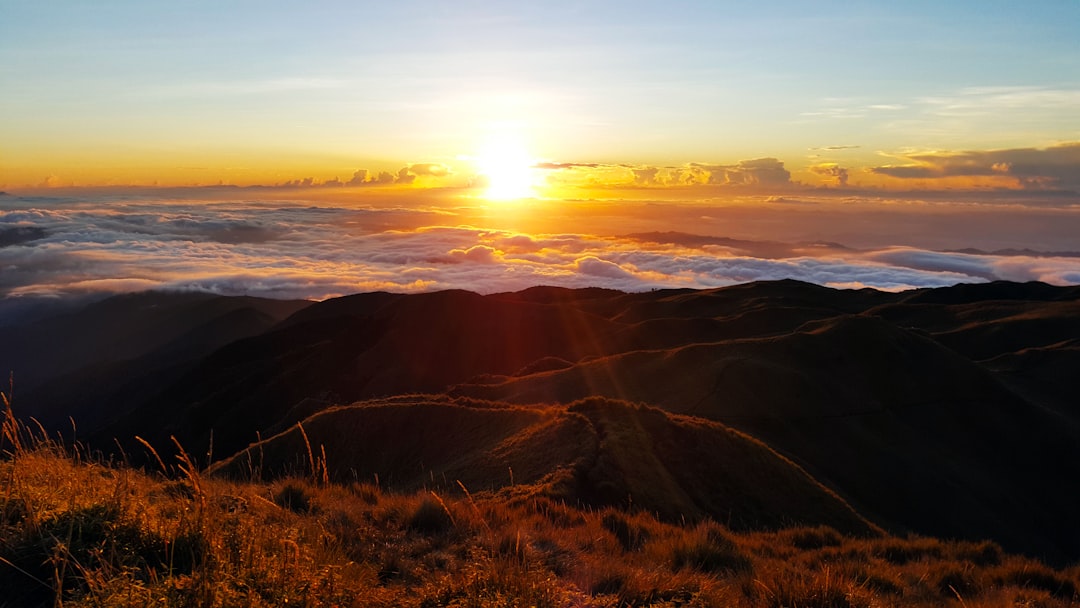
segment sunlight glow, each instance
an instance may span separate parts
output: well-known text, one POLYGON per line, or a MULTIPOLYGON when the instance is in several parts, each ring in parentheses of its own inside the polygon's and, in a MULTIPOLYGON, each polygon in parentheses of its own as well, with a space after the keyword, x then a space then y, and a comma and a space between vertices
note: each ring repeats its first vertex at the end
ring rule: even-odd
POLYGON ((535 162, 526 151, 522 141, 508 134, 500 134, 489 139, 476 159, 477 168, 482 176, 486 179, 487 185, 484 196, 490 200, 504 201, 531 197, 535 195, 534 189, 535 173, 533 166, 535 162))

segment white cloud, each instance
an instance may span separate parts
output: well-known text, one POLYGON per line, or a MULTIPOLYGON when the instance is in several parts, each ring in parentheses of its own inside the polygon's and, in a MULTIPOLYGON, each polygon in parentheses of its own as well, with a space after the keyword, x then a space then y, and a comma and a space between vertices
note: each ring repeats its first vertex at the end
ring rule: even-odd
MULTIPOLYGON (((339 205, 277 202, 135 201, 114 199, 96 201, 8 201, 0 212, 0 226, 34 230, 41 237, 0 247, 0 295, 41 295, 125 291, 154 287, 293 298, 322 298, 370 290, 413 291, 459 288, 486 293, 515 290, 541 284, 574 287, 598 286, 637 291, 658 287, 706 288, 755 280, 791 278, 827 285, 863 285, 886 289, 936 286, 1001 278, 1075 284, 1080 278, 1080 258, 1067 255, 1002 255, 942 252, 914 246, 870 247, 858 250, 840 247, 728 239, 664 233, 634 237, 601 236, 584 233, 592 224, 581 223, 582 233, 532 234, 503 229, 437 225, 466 221, 464 207, 410 209, 403 207, 360 207, 352 199, 339 205)), ((775 205, 758 207, 622 205, 603 212, 641 218, 658 226, 683 214, 704 231, 721 224, 707 224, 705 217, 753 219, 770 228, 782 217, 803 226, 822 213, 820 222, 848 221, 848 232, 865 223, 864 200, 841 204, 777 211, 775 205)), ((934 206, 912 205, 894 210, 886 205, 893 228, 941 225, 950 232, 963 225, 949 222, 934 206)), ((964 213, 964 224, 972 234, 983 233, 997 215, 964 213)), ((1050 210, 1043 220, 1066 230, 1067 211, 1050 210)), ((1013 220, 1002 230, 1036 229, 1013 220)), ((740 225, 728 220, 714 220, 732 228, 740 225)), ((563 225, 579 224, 572 216, 563 225)), ((1029 222, 1040 217, 1028 212, 1029 222)))

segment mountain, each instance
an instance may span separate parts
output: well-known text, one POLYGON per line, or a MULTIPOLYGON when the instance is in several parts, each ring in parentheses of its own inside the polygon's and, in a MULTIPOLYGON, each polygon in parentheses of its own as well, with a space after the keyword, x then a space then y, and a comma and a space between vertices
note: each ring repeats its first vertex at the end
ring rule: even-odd
POLYGON ((483 374, 510 374, 544 357, 557 357, 570 361, 601 354, 616 324, 576 307, 486 297, 461 290, 404 296, 373 294, 315 304, 267 333, 231 344, 203 360, 198 367, 160 393, 149 397, 144 406, 108 432, 122 437, 150 427, 152 439, 161 441, 175 434, 201 451, 213 428, 215 446, 227 454, 247 446, 257 432, 268 428, 306 397, 341 403, 395 394, 441 392, 449 386, 483 374), (595 341, 581 338, 590 335, 597 337, 595 341))
POLYGON ((724 426, 695 418, 674 416, 654 408, 595 398, 547 408, 520 408, 497 403, 416 396, 376 401, 327 409, 304 420, 301 424, 253 445, 210 469, 215 474, 243 478, 301 472, 311 465, 304 437, 314 438, 311 447, 317 461, 324 457, 337 482, 378 479, 383 486, 405 491, 434 487, 455 492, 459 483, 471 491, 507 488, 596 506, 615 505, 642 509, 670 520, 716 518, 734 529, 773 529, 795 525, 827 525, 850 534, 871 534, 876 529, 835 495, 789 461, 755 439, 724 426))
POLYGON ((784 336, 695 344, 674 349, 630 352, 578 363, 572 367, 488 384, 460 385, 451 394, 521 403, 565 402, 594 394, 646 402, 675 412, 723 422, 754 435, 805 466, 815 477, 840 490, 854 506, 877 522, 943 536, 992 537, 1009 546, 1027 546, 1048 554, 1063 555, 1080 541, 1079 531, 1058 528, 1072 508, 1072 496, 1060 491, 1059 481, 1080 473, 1080 428, 1075 417, 1062 417, 1024 400, 986 369, 921 334, 896 327, 876 317, 847 315, 807 324, 784 336))
MULTIPOLYGON (((20 396, 34 414, 33 395, 46 395, 53 424, 63 412, 77 411, 81 435, 100 448, 118 439, 135 459, 140 453, 134 434, 165 447, 173 435, 193 453, 227 457, 232 475, 256 439, 267 475, 304 467, 296 423, 302 423, 314 448, 325 445, 330 476, 389 474, 403 489, 459 479, 469 487, 502 488, 513 469, 518 486, 590 504, 633 504, 672 517, 738 517, 752 525, 775 525, 813 512, 805 485, 793 510, 759 493, 744 479, 724 481, 722 491, 703 491, 728 461, 717 452, 730 432, 767 446, 771 455, 832 493, 866 519, 889 530, 968 539, 992 538, 1010 549, 1060 561, 1080 558, 1080 528, 1073 523, 1072 493, 1062 489, 1080 474, 1080 411, 1069 382, 1080 352, 1080 288, 1001 282, 892 293, 868 289, 840 290, 787 280, 703 290, 663 290, 641 293, 545 287, 485 296, 459 290, 412 295, 370 292, 320 302, 283 304, 276 314, 252 315, 253 303, 216 301, 217 316, 189 312, 203 306, 196 297, 168 314, 130 317, 144 328, 176 321, 176 330, 135 331, 113 316, 97 322, 121 328, 111 333, 67 321, 72 344, 119 339, 99 363, 85 346, 56 360, 64 381, 20 396), (73 395, 88 386, 96 406, 73 395)), ((765 477, 775 479, 784 466, 770 466, 765 477)))
POLYGON ((68 311, 4 329, 4 346, 0 351, 0 369, 12 372, 20 399, 33 405, 35 416, 47 426, 70 428, 69 415, 89 432, 121 414, 130 400, 139 401, 161 384, 175 381, 190 365, 223 346, 245 337, 260 334, 312 302, 177 292, 146 292, 115 296, 74 311, 68 311))

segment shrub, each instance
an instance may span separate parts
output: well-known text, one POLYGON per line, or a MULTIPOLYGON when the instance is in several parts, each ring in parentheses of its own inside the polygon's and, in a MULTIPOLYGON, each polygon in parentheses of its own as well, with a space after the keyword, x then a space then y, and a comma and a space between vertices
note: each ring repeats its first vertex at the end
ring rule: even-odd
POLYGON ((52 580, 59 584, 58 591, 86 590, 87 573, 100 569, 104 571, 127 571, 145 579, 152 572, 165 571, 173 575, 189 574, 205 560, 207 544, 203 535, 195 531, 187 531, 170 540, 146 530, 113 505, 95 504, 62 512, 45 520, 36 529, 24 529, 24 534, 13 542, 0 543, 0 556, 14 568, 0 568, 0 589, 19 590, 14 597, 3 598, 30 605, 47 602, 46 597, 52 591, 44 587, 26 587, 27 577, 33 577, 41 581, 52 580))
POLYGON ((510 531, 508 530, 501 534, 496 544, 495 551, 500 556, 514 560, 519 563, 525 563, 529 556, 529 541, 526 535, 522 534, 520 530, 510 531))
POLYGON ((441 502, 425 497, 413 512, 407 522, 408 529, 430 536, 446 532, 452 528, 455 523, 445 507, 441 502))
POLYGON ((604 573, 592 583, 589 589, 590 593, 594 595, 617 595, 622 593, 627 581, 625 573, 620 571, 609 571, 604 573))
POLYGON ((350 487, 353 493, 357 495, 364 503, 370 506, 373 506, 378 504, 381 491, 376 486, 365 483, 353 483, 350 487))
POLYGON ((797 548, 804 550, 820 549, 826 547, 835 547, 840 546, 843 542, 843 537, 833 528, 826 526, 820 526, 815 528, 797 528, 788 532, 788 536, 792 545, 797 548))
POLYGON ((812 574, 787 572, 773 581, 771 585, 765 585, 767 592, 766 606, 770 608, 867 608, 873 605, 872 597, 846 579, 826 569, 812 574))
POLYGON ((993 542, 989 541, 984 541, 977 543, 963 542, 958 544, 957 549, 953 552, 956 558, 962 560, 967 561, 977 566, 995 566, 1001 564, 1003 557, 1003 552, 1000 546, 993 542))
POLYGON ((1072 599, 1077 593, 1077 588, 1073 581, 1045 566, 1033 563, 1026 563, 999 568, 994 575, 995 582, 1002 585, 1009 585, 1023 588, 1044 590, 1062 599, 1072 599))
POLYGON ((313 512, 313 506, 310 493, 305 487, 295 482, 287 482, 274 496, 274 502, 279 505, 292 511, 299 514, 306 514, 313 512))
POLYGON ((856 579, 859 585, 877 593, 896 595, 898 596, 904 594, 904 589, 900 584, 889 578, 880 574, 871 573, 856 579))
POLYGON ((562 501, 558 501, 543 497, 534 497, 521 504, 531 511, 542 516, 558 529, 569 529, 587 524, 586 519, 582 511, 569 505, 562 501))
POLYGON ((717 574, 739 572, 748 572, 752 570, 752 563, 727 536, 719 525, 714 523, 706 523, 688 531, 676 539, 672 551, 672 564, 674 569, 691 568, 701 572, 717 574))
POLYGON ((981 586, 977 577, 970 567, 964 567, 954 564, 949 564, 935 569, 933 576, 933 585, 942 597, 950 598, 958 596, 966 598, 979 594, 981 586))
POLYGON ((613 534, 619 542, 624 551, 637 551, 649 540, 649 534, 647 530, 630 522, 624 514, 613 512, 609 512, 603 516, 601 522, 603 527, 613 534))
POLYGON ((923 538, 890 538, 879 540, 873 544, 872 552, 876 556, 896 565, 903 565, 913 561, 918 561, 926 559, 940 559, 943 554, 940 541, 923 538))

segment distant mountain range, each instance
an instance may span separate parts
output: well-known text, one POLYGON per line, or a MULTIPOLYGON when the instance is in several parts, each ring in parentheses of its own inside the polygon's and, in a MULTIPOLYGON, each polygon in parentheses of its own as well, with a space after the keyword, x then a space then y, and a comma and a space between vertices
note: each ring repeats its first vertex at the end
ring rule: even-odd
POLYGON ((370 292, 316 303, 178 293, 121 295, 80 309, 5 328, 0 364, 15 373, 15 408, 51 429, 76 435, 102 451, 123 448, 136 460, 142 455, 135 434, 164 449, 174 435, 192 454, 213 454, 219 475, 270 476, 305 470, 325 452, 328 475, 340 481, 378 476, 384 485, 404 489, 431 486, 545 495, 590 504, 642 508, 671 519, 711 517, 743 530, 823 523, 853 533, 913 531, 945 537, 996 540, 1006 547, 1056 561, 1080 560, 1080 526, 1075 522, 1075 480, 1080 478, 1080 403, 1071 379, 1080 368, 1080 288, 999 282, 896 293, 832 289, 791 280, 707 290, 666 290, 631 294, 601 289, 538 288, 483 296, 461 290, 409 295, 370 292))

